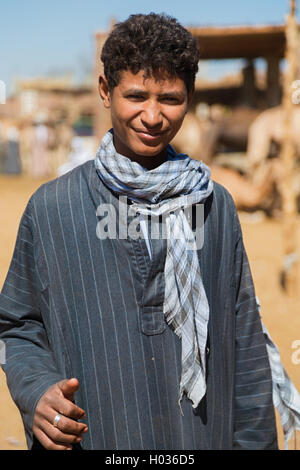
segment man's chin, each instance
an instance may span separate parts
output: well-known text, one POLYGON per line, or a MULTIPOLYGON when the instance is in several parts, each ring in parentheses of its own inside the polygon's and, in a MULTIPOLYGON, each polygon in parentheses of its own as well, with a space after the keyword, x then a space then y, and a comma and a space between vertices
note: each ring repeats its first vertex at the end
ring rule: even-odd
POLYGON ((142 157, 149 157, 149 158, 158 156, 159 155, 166 151, 167 145, 168 144, 159 144, 161 145, 150 144, 145 145, 139 146, 137 147, 135 152, 136 154, 141 156, 142 157))

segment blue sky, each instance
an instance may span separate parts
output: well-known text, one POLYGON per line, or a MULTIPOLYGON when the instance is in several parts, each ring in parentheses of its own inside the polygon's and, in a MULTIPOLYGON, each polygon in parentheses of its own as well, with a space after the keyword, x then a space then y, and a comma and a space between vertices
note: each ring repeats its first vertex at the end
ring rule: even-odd
POLYGON ((8 90, 13 89, 13 77, 28 77, 61 74, 73 71, 79 80, 92 63, 94 56, 94 41, 93 36, 96 31, 107 29, 112 18, 123 20, 133 13, 164 12, 176 17, 183 25, 198 25, 283 24, 290 4, 288 0, 147 0, 140 1, 132 0, 1 0, 0 7, 0 79, 5 82, 8 90))

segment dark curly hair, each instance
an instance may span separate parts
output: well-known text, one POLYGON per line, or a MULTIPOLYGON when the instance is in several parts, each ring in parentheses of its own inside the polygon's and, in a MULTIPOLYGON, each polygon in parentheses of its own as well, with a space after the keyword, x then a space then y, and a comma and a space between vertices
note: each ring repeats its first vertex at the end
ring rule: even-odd
POLYGON ((145 71, 147 77, 157 73, 165 73, 170 77, 178 77, 183 79, 189 92, 194 89, 195 76, 198 70, 199 52, 195 38, 175 19, 165 14, 150 13, 146 15, 140 14, 131 15, 127 20, 116 24, 106 40, 102 50, 101 57, 104 67, 104 73, 111 91, 119 83, 121 71, 128 70, 135 74, 141 70, 145 71))

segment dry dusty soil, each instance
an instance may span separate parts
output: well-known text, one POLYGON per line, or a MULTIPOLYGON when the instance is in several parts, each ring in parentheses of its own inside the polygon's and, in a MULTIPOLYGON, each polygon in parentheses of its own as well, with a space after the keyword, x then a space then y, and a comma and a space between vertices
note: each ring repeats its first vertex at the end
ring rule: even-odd
MULTIPOLYGON (((300 391, 300 295, 293 299, 289 298, 280 287, 279 276, 282 264, 283 243, 282 228, 280 220, 271 220, 264 217, 259 213, 251 214, 239 213, 244 236, 244 241, 250 262, 256 288, 256 292, 262 305, 262 318, 273 340, 276 344, 280 352, 282 361, 288 374, 296 386, 300 391)), ((22 177, 0 175, 0 290, 4 282, 11 258, 21 215, 30 196, 44 181, 30 179, 22 177)), ((23 450, 27 448, 25 440, 22 422, 18 411, 8 391, 4 374, 0 369, 0 450, 23 450)), ((277 422, 280 448, 283 448, 283 440, 282 431, 278 415, 277 422)), ((289 446, 290 451, 295 449, 295 441, 291 440, 289 446)), ((296 448, 300 450, 300 433, 298 433, 296 448)), ((298 235, 300 234, 300 219, 297 227, 298 235)))

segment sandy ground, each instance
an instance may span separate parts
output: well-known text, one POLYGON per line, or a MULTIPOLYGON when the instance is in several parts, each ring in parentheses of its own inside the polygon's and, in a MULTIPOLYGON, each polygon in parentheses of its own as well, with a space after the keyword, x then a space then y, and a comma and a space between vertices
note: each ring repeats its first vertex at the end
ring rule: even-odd
MULTIPOLYGON (((300 391, 300 296, 296 299, 289 299, 279 286, 279 273, 281 268, 283 247, 282 227, 279 220, 270 220, 263 217, 258 213, 250 215, 240 212, 240 218, 244 235, 244 240, 251 266, 257 293, 261 303, 263 320, 273 340, 279 349, 282 361, 290 377, 300 391), (298 346, 293 348, 298 340, 298 346)), ((15 241, 20 218, 30 196, 43 181, 20 177, 0 175, 0 290, 4 281, 9 265, 15 241)), ((0 450, 23 450, 27 448, 25 440, 22 422, 18 411, 10 396, 3 371, 0 369, 0 450)), ((283 448, 283 439, 281 426, 277 415, 279 442, 281 448, 283 448)), ((297 435, 297 449, 300 449, 300 433, 297 435)), ((295 448, 295 444, 292 439, 289 446, 291 450, 295 448)), ((298 236, 300 231, 300 219, 298 225, 298 236)))

